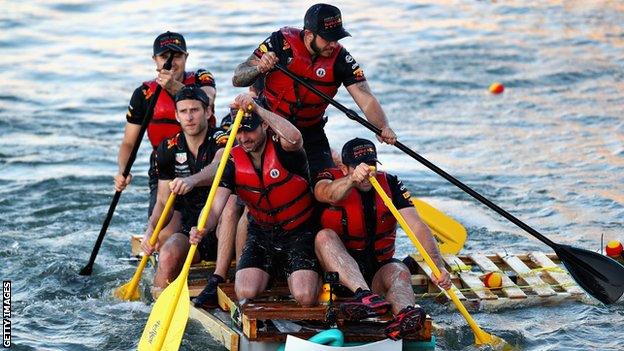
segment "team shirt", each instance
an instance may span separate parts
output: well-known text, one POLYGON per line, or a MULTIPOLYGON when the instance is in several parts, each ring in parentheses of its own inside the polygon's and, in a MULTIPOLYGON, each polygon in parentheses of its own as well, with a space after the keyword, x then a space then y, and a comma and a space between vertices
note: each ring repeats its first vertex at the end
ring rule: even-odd
MULTIPOLYGON (((140 125, 142 122, 145 116, 151 95, 148 95, 148 87, 144 84, 143 84, 134 90, 128 107, 128 111, 126 115, 126 119, 128 123, 136 124, 140 125)), ((216 88, 214 77, 210 72, 204 69, 200 69, 195 72, 195 84, 202 87, 205 86, 216 88)), ((161 93, 166 93, 170 95, 164 88, 161 93)))

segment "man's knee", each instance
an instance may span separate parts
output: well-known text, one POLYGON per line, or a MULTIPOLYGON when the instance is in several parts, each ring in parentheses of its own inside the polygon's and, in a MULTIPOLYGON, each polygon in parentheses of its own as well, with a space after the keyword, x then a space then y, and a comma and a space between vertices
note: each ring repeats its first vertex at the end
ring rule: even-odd
POLYGON ((339 239, 337 235, 333 230, 329 229, 324 229, 320 231, 316 234, 315 241, 315 247, 320 248, 326 247, 328 245, 333 245, 339 239))
POLYGON ((235 289, 236 295, 239 300, 244 299, 249 299, 254 298, 262 292, 260 288, 261 287, 244 284, 236 284, 235 282, 235 289))
POLYGON ((176 268, 180 263, 183 258, 185 252, 188 248, 188 243, 186 237, 181 234, 174 234, 167 240, 161 249, 159 255, 159 265, 161 269, 168 270, 172 270, 176 268))
POLYGON ((291 291, 294 298, 300 305, 305 306, 312 306, 316 304, 318 299, 318 290, 313 288, 316 287, 316 284, 310 284, 312 285, 297 287, 293 287, 293 291, 291 291))

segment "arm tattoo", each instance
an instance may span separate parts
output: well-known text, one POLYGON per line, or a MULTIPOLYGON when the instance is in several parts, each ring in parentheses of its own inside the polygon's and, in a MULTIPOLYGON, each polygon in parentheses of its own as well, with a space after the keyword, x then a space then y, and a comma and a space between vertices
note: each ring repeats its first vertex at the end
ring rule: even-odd
POLYGON ((362 92, 369 95, 372 95, 372 93, 369 86, 366 81, 362 81, 362 82, 355 83, 355 87, 362 92))
POLYGON ((238 65, 235 70, 234 75, 232 79, 233 85, 237 87, 244 87, 252 85, 257 78, 259 72, 256 66, 251 63, 257 60, 256 56, 252 54, 248 59, 248 60, 238 65))

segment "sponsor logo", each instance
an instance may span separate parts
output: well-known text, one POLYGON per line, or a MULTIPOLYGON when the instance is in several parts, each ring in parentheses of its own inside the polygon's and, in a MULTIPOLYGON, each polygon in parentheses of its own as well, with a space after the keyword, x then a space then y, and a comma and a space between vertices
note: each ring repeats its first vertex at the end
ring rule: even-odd
POLYGON ((284 39, 283 42, 283 48, 281 49, 286 50, 290 49, 290 45, 286 39, 284 39))
POLYGON ((186 162, 187 160, 187 156, 186 152, 182 152, 184 153, 176 153, 175 159, 177 163, 182 164, 186 162))
POLYGON ((167 144, 167 148, 170 149, 174 147, 175 146, 177 146, 178 142, 178 136, 176 135, 175 137, 168 139, 167 144))
POLYGON ((278 178, 280 175, 280 173, 278 169, 271 169, 269 173, 270 177, 274 179, 278 178))
POLYGON ((210 72, 204 71, 203 71, 199 74, 198 78, 202 83, 206 83, 211 82, 214 80, 213 76, 210 72))
POLYGON ((360 80, 364 78, 364 73, 361 67, 359 68, 358 68, 354 71, 353 72, 354 77, 358 80, 360 80))
POLYGON ((153 93, 151 90, 152 89, 147 88, 142 90, 144 94, 145 100, 149 100, 151 97, 153 93))
POLYGON ((353 57, 350 55, 346 55, 345 57, 345 61, 348 63, 350 63, 354 61, 353 57))
POLYGON ((266 53, 268 50, 267 45, 264 43, 259 46, 259 50, 263 53, 266 53))
POLYGON ((324 28, 325 30, 337 27, 342 25, 341 15, 336 15, 336 16, 325 18, 323 22, 324 22, 324 28))
POLYGON ((358 68, 359 66, 359 65, 357 62, 353 64, 351 68, 354 70, 358 68))
POLYGON ((316 74, 317 76, 322 78, 323 77, 326 75, 326 72, 324 68, 319 68, 316 70, 316 74))

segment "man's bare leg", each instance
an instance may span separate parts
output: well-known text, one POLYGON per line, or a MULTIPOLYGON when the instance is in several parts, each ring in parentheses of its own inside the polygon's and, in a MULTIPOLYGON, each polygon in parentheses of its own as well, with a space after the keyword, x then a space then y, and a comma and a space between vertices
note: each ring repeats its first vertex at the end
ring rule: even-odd
POLYGON ((404 308, 408 306, 412 306, 416 303, 414 294, 411 283, 411 275, 408 268, 402 263, 392 262, 381 267, 376 273, 372 282, 373 292, 381 295, 385 295, 386 300, 392 304, 392 310, 395 315, 404 308))
POLYGON ((235 289, 236 295, 239 301, 246 299, 254 298, 255 297, 266 289, 270 277, 268 273, 258 268, 252 268, 245 268, 236 272, 235 281, 235 289))
POLYGON ((334 271, 339 273, 340 283, 349 289, 354 293, 359 287, 363 290, 370 290, 368 285, 360 272, 358 264, 347 251, 343 243, 336 233, 329 229, 323 229, 317 235, 315 239, 315 252, 324 270, 329 272, 334 271))
POLYGON ((160 249, 158 265, 154 279, 153 285, 157 288, 164 288, 176 278, 181 270, 190 246, 188 237, 180 233, 173 233, 160 249))
POLYGON ((240 216, 240 209, 236 202, 237 198, 235 195, 231 195, 228 200, 224 209, 217 228, 216 235, 218 240, 217 247, 217 252, 216 265, 214 273, 225 279, 227 278, 227 273, 229 269, 234 251, 234 245, 238 221, 240 216))
POLYGON ((320 286, 320 281, 318 273, 312 270, 297 270, 288 276, 288 283, 291 294, 299 304, 305 307, 313 306, 317 304, 320 286))
POLYGON ((236 231, 236 248, 235 246, 236 254, 236 262, 239 262, 241 255, 247 239, 248 227, 248 220, 247 216, 248 212, 247 208, 245 205, 243 213, 240 218, 236 231))

